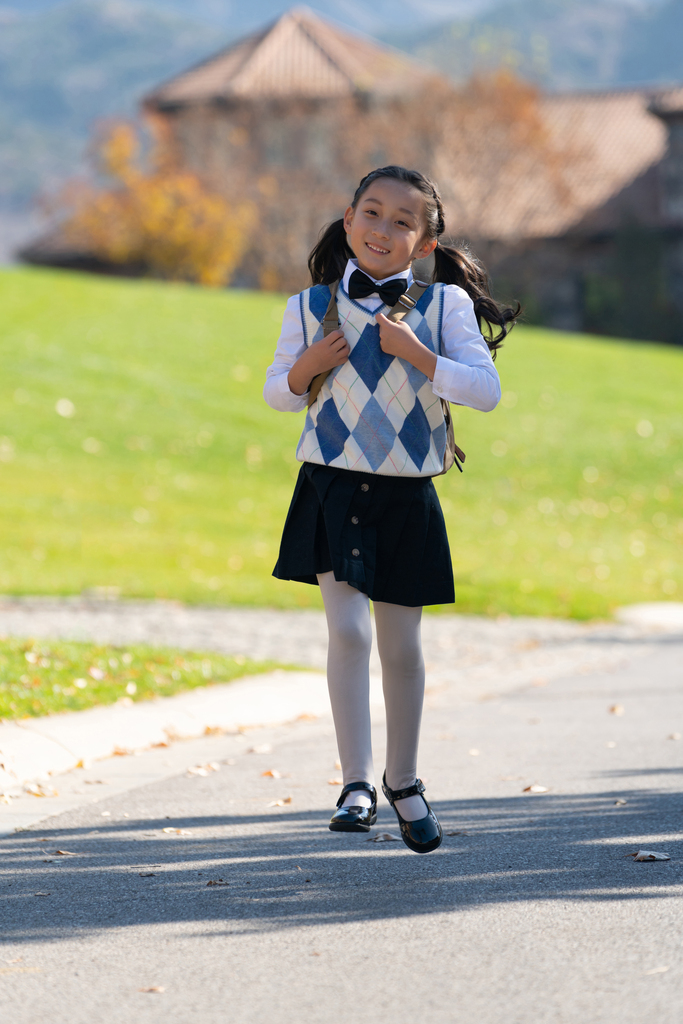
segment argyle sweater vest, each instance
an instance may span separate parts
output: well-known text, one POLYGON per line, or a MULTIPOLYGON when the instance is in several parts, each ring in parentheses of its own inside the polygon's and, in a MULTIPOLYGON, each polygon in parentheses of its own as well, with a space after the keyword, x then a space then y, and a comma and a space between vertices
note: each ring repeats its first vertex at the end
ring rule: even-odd
MULTIPOLYGON (((446 430, 441 403, 427 377, 410 363, 382 351, 375 314, 349 298, 340 283, 337 292, 339 320, 351 350, 348 361, 330 372, 314 404, 309 408, 296 456, 298 460, 361 472, 392 476, 429 477, 441 473, 446 442, 446 430)), ((424 345, 439 355, 443 301, 443 284, 438 283, 429 287, 404 320, 424 345)), ((323 335, 322 321, 330 299, 330 288, 325 285, 316 285, 299 294, 305 345, 315 344, 323 335)), ((384 305, 379 309, 386 314, 389 308, 384 305)))

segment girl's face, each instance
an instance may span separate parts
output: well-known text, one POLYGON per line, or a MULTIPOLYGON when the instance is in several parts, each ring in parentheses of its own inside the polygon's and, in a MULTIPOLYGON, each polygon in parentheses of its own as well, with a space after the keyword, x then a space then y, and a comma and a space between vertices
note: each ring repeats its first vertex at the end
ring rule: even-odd
POLYGON ((424 199, 419 191, 404 183, 390 178, 380 178, 370 184, 359 200, 356 207, 348 207, 343 219, 348 243, 356 258, 360 269, 377 281, 406 270, 414 259, 424 258, 434 250, 437 241, 426 237, 427 226, 424 211, 424 199))

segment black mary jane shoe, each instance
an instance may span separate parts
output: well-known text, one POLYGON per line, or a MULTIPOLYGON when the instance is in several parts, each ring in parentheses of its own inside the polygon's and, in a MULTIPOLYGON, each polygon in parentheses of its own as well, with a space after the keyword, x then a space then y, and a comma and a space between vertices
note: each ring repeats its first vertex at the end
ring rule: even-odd
POLYGON ((382 790, 397 816, 403 841, 412 851, 422 854, 431 852, 441 845, 443 834, 439 821, 424 797, 422 797, 428 812, 426 816, 414 821, 405 821, 395 806, 395 801, 412 796, 424 794, 425 790, 424 784, 419 779, 411 786, 401 790, 391 790, 386 783, 386 775, 382 782, 382 790))
POLYGON ((364 782, 351 782, 344 786, 337 802, 338 809, 332 817, 329 826, 330 831, 349 832, 368 832, 377 819, 377 791, 371 784, 364 782), (371 807, 355 806, 341 807, 349 792, 364 790, 369 792, 373 801, 371 807))

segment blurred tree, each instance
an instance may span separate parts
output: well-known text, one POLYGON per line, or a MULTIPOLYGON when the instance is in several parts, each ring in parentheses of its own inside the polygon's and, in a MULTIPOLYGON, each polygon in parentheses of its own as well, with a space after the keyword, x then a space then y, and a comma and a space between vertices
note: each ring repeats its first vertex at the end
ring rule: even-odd
POLYGON ((175 165, 165 136, 166 128, 161 120, 150 120, 152 143, 145 154, 140 130, 128 122, 110 122, 102 128, 93 148, 97 169, 112 186, 100 188, 81 181, 72 181, 60 194, 58 205, 70 211, 63 226, 65 242, 88 252, 103 263, 113 263, 166 279, 192 281, 205 285, 222 286, 229 282, 243 254, 254 219, 254 208, 249 202, 233 203, 207 186, 199 175, 175 165))

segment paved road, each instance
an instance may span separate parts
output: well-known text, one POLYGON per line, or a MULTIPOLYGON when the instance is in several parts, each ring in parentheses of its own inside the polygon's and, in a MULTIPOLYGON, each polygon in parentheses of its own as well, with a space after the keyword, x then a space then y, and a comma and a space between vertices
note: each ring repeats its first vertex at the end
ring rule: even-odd
MULTIPOLYGON (((475 1024, 678 1024, 683 1018, 683 861, 680 788, 683 741, 667 738, 683 731, 683 637, 663 636, 643 650, 625 639, 622 668, 505 685, 475 699, 444 683, 431 688, 425 720, 420 769, 449 836, 438 853, 418 858, 400 844, 329 833, 325 822, 338 790, 326 783, 336 775, 332 725, 325 719, 234 737, 217 737, 144 755, 149 766, 207 761, 235 761, 205 776, 182 773, 124 793, 105 784, 117 773, 117 758, 72 776, 68 784, 103 793, 99 802, 64 814, 0 842, 0 1005, 11 1024, 147 1024, 291 1024, 422 1021, 475 1024), (669 862, 635 863, 625 855, 642 847, 670 853, 669 862), (549 788, 542 796, 522 793, 530 783, 549 788)), ((377 829, 396 832, 390 809, 383 804, 377 829)), ((377 764, 381 764, 382 726, 377 722, 377 764)))

